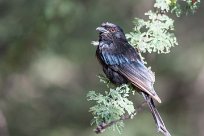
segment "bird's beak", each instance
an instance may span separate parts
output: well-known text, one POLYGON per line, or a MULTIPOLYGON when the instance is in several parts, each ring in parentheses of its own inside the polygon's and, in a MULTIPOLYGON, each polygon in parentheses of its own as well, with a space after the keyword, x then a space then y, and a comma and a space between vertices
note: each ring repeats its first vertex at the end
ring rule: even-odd
POLYGON ((97 27, 96 30, 103 33, 108 33, 108 29, 107 31, 104 27, 97 27))

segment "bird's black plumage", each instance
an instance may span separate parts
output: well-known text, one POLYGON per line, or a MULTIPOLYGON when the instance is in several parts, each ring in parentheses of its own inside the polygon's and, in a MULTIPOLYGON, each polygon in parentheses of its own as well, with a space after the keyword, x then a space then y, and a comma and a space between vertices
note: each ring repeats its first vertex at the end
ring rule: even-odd
POLYGON ((107 23, 102 23, 102 25, 95 30, 99 30, 99 44, 96 51, 96 55, 103 68, 103 70, 106 75, 110 80, 113 84, 119 85, 130 82, 134 87, 138 88, 147 102, 158 128, 161 132, 167 136, 169 136, 170 135, 165 126, 154 104, 153 99, 154 99, 160 103, 162 102, 154 90, 153 86, 154 82, 154 75, 143 63, 140 58, 138 53, 128 42, 122 29, 118 26, 114 24, 106 22, 107 23))

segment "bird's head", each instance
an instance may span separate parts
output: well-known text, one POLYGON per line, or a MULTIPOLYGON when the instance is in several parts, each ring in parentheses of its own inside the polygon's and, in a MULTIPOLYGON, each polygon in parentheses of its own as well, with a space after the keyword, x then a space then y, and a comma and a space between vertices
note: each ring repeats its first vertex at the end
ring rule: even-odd
POLYGON ((107 39, 105 38, 111 39, 115 39, 115 38, 117 39, 126 40, 125 34, 124 33, 122 29, 117 25, 107 22, 106 23, 102 23, 101 26, 96 28, 97 32, 98 30, 101 37, 107 39))

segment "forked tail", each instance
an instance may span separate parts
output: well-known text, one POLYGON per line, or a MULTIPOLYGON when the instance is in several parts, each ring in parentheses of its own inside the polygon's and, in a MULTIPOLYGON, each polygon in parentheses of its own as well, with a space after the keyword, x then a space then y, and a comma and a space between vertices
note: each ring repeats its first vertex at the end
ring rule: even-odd
POLYGON ((167 129, 166 128, 164 123, 161 117, 154 104, 153 100, 148 94, 144 93, 142 93, 143 96, 147 103, 152 114, 154 119, 157 126, 158 131, 162 132, 164 135, 165 136, 171 136, 167 129))

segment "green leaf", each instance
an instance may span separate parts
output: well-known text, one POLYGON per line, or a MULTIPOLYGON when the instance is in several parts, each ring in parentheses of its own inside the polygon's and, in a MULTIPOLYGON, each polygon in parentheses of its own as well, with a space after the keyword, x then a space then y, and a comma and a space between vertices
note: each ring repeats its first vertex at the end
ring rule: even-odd
POLYGON ((176 46, 174 45, 178 45, 175 35, 171 32, 174 30, 174 26, 173 25, 174 21, 166 15, 162 14, 155 13, 151 11, 148 11, 148 12, 144 14, 147 15, 149 18, 149 20, 145 21, 141 19, 135 18, 135 26, 132 32, 126 35, 129 40, 130 44, 139 49, 139 51, 144 52, 144 53, 147 52, 152 53, 150 52, 164 53, 168 53, 170 52, 170 48, 176 46))
MULTIPOLYGON (((103 94, 97 93, 93 91, 90 91, 87 95, 89 101, 95 101, 95 105, 91 107, 89 111, 93 113, 92 114, 94 117, 91 122, 92 126, 94 124, 99 125, 103 123, 109 123, 116 120, 120 119, 121 117, 122 116, 126 114, 130 115, 135 111, 133 103, 129 100, 128 99, 129 94, 131 91, 131 87, 128 85, 125 84, 115 88, 111 88, 103 94)), ((119 123, 114 124, 115 128, 119 131, 123 126, 121 122, 119 123)))

